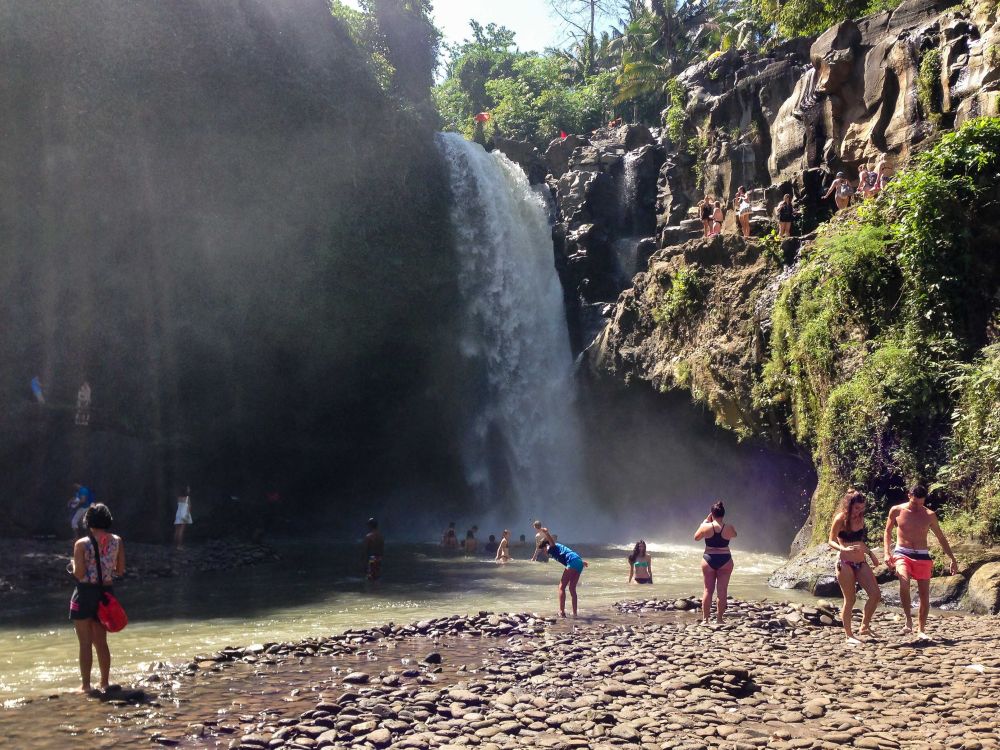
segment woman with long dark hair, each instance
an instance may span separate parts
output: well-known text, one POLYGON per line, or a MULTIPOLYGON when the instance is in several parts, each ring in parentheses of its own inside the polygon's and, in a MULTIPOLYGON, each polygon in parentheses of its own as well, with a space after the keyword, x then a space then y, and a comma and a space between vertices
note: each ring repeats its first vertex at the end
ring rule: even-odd
POLYGON ((868 596, 864 609, 859 635, 870 635, 870 623, 881 599, 881 595, 873 570, 880 562, 866 544, 867 531, 865 519, 866 497, 856 489, 850 489, 842 498, 840 511, 833 517, 828 542, 829 546, 839 552, 835 573, 843 594, 842 621, 848 643, 854 644, 861 643, 853 634, 853 609, 856 599, 856 588, 860 584, 868 596), (866 558, 870 559, 871 567, 866 563, 866 558))
POLYGON ((709 623, 713 593, 717 594, 716 621, 723 624, 727 602, 729 581, 734 568, 732 557, 729 548, 729 541, 737 536, 736 528, 724 521, 725 509, 723 502, 719 501, 712 505, 709 514, 699 527, 694 536, 695 541, 705 540, 706 547, 702 563, 704 590, 702 601, 703 623, 709 623))
POLYGON ((629 578, 628 583, 645 584, 653 584, 651 565, 651 558, 647 551, 645 540, 639 540, 636 544, 632 553, 628 556, 629 568, 629 578))
POLYGON ((104 591, 110 592, 114 577, 119 577, 125 573, 124 545, 120 537, 110 532, 114 519, 106 505, 98 503, 90 506, 83 517, 89 534, 75 541, 71 572, 78 582, 71 598, 69 618, 74 622, 79 644, 79 657, 82 692, 90 692, 93 652, 96 651, 99 666, 101 691, 108 689, 111 658, 107 638, 107 632, 97 618, 98 605, 104 591))

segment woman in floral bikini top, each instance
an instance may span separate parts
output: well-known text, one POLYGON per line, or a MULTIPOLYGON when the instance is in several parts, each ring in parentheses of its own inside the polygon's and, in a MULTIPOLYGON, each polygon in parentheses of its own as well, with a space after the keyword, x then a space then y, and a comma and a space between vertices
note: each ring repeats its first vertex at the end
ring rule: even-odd
POLYGON ((97 618, 97 608, 104 592, 110 591, 114 577, 123 575, 125 571, 124 545, 120 537, 109 532, 113 522, 110 510, 103 504, 98 503, 91 506, 84 515, 84 522, 90 532, 88 536, 78 539, 74 546, 72 573, 78 582, 71 598, 69 617, 74 623, 79 643, 79 657, 81 676, 81 692, 90 692, 93 651, 96 649, 101 679, 100 686, 103 691, 108 688, 111 657, 107 639, 107 632, 97 618), (100 567, 103 580, 99 580, 96 554, 100 554, 100 567))

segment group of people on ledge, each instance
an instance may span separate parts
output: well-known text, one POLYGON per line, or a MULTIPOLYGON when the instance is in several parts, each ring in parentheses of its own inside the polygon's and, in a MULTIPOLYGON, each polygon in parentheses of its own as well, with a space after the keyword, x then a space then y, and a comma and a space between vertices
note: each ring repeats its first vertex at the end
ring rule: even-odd
MULTIPOLYGON (((721 200, 715 199, 707 193, 697 206, 702 223, 704 237, 708 238, 721 233, 726 214, 726 210, 721 200)), ((737 227, 744 238, 751 238, 751 228, 750 221, 753 210, 750 195, 744 186, 739 186, 732 202, 732 208, 736 215, 737 227)), ((779 227, 779 237, 790 237, 794 218, 794 211, 791 194, 785 194, 776 211, 779 227)))
MULTIPOLYGON (((704 236, 707 238, 721 233, 726 214, 726 210, 721 200, 714 199, 710 194, 706 194, 703 199, 697 204, 703 227, 704 236)), ((732 207, 736 214, 738 226, 743 236, 748 238, 750 234, 750 218, 752 211, 749 195, 743 186, 740 186, 732 202, 732 207)))
MULTIPOLYGON (((858 175, 858 181, 856 189, 844 172, 838 172, 823 199, 833 197, 838 211, 847 208, 853 200, 862 200, 875 197, 882 191, 892 177, 883 154, 874 166, 860 165, 858 175)), ((721 233, 727 210, 723 200, 714 198, 711 194, 706 194, 697 205, 698 213, 702 223, 704 237, 708 238, 721 233)), ((749 193, 744 186, 739 186, 732 202, 732 209, 736 214, 738 228, 744 239, 751 236, 750 218, 753 210, 749 193)), ((775 217, 778 223, 778 237, 791 238, 795 212, 791 193, 785 193, 775 210, 775 217)))

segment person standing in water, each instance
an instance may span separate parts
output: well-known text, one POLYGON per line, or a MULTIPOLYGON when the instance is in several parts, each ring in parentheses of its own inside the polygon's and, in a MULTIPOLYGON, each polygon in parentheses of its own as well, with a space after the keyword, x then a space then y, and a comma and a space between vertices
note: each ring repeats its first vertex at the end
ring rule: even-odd
POLYGON ((183 540, 185 532, 187 526, 193 523, 191 512, 190 486, 186 486, 184 492, 177 497, 177 506, 174 523, 174 544, 177 549, 183 548, 183 540))
POLYGON ((380 579, 385 546, 383 534, 378 530, 378 521, 374 518, 369 518, 367 523, 368 531, 364 539, 365 547, 365 554, 367 573, 367 580, 374 581, 380 579))
POLYGON ((496 553, 495 562, 501 564, 505 564, 511 560, 509 549, 510 530, 505 529, 501 537, 496 553))
POLYGON ((892 507, 888 516, 884 534, 884 548, 887 564, 895 570, 900 582, 900 598, 905 620, 904 634, 913 633, 910 581, 917 581, 919 599, 917 637, 926 639, 926 624, 929 607, 929 592, 933 563, 928 547, 928 531, 933 532, 945 553, 951 560, 950 575, 958 574, 958 563, 940 526, 935 512, 926 508, 927 488, 918 484, 909 489, 907 502, 892 507), (893 527, 897 536, 895 549, 890 552, 893 527))
POLYGON ((632 553, 628 556, 629 568, 629 576, 628 583, 645 584, 653 584, 651 565, 651 558, 647 551, 645 540, 640 540, 635 546, 632 553))
POLYGON ((717 592, 717 609, 716 618, 718 623, 723 623, 727 602, 729 581, 735 566, 729 549, 729 541, 737 536, 736 528, 724 522, 725 510, 723 502, 719 501, 712 505, 709 514, 699 527, 694 536, 695 541, 705 540, 706 549, 703 556, 702 569, 704 581, 704 591, 702 601, 703 623, 709 623, 713 593, 717 592))
POLYGON ((541 530, 541 521, 535 520, 532 525, 536 532, 533 553, 529 561, 538 562, 548 562, 548 557, 542 544, 545 540, 545 536, 541 530))
POLYGON ((880 563, 866 543, 867 531, 865 519, 866 497, 856 489, 851 489, 843 497, 840 510, 833 518, 828 541, 830 547, 839 552, 835 570, 837 579, 843 593, 842 620, 847 642, 854 645, 861 642, 853 635, 853 607, 856 600, 856 589, 859 583, 867 594, 859 635, 870 635, 870 622, 881 600, 880 590, 873 571, 880 563), (866 562, 866 556, 871 562, 871 567, 866 562))
POLYGON ((456 522, 452 521, 444 533, 442 540, 442 546, 446 549, 457 549, 459 546, 456 533, 456 522))
POLYGON ((469 528, 464 543, 464 552, 468 555, 477 553, 477 541, 473 530, 469 528))
POLYGON ((91 692, 91 675, 94 649, 97 653, 100 675, 100 690, 108 690, 111 659, 106 631, 97 618, 98 603, 105 591, 111 592, 114 577, 121 577, 125 571, 124 545, 120 537, 109 532, 114 521, 107 506, 98 503, 91 506, 83 518, 89 534, 75 541, 71 571, 77 582, 70 602, 69 617, 74 623, 79 645, 79 662, 81 677, 81 692, 91 692), (100 561, 100 578, 98 572, 98 556, 100 561))
POLYGON ((583 571, 588 565, 579 554, 567 546, 556 542, 554 537, 547 528, 541 526, 540 531, 543 537, 540 547, 551 557, 563 565, 564 569, 559 586, 559 602, 560 616, 566 618, 565 606, 566 590, 569 589, 574 617, 578 615, 578 599, 576 588, 583 571))
POLYGON ((80 484, 73 485, 74 494, 68 503, 68 507, 74 511, 70 521, 72 530, 72 537, 75 539, 87 532, 83 522, 87 510, 93 505, 93 493, 89 488, 80 484))

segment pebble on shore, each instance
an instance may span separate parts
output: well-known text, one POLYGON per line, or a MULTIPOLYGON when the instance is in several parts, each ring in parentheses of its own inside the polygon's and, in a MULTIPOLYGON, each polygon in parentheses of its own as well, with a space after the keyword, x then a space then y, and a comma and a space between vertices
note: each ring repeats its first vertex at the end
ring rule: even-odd
MULTIPOLYGON (((614 618, 565 624, 529 614, 439 618, 405 626, 390 625, 292 644, 265 644, 225 650, 201 662, 220 664, 328 653, 355 654, 379 641, 433 642, 433 648, 415 654, 409 675, 345 671, 336 690, 326 690, 313 708, 293 717, 280 717, 280 711, 242 727, 244 735, 229 739, 230 748, 305 750, 341 749, 380 750, 547 748, 726 750, 857 747, 879 749, 981 750, 1000 747, 997 723, 1000 695, 1000 636, 997 617, 935 617, 932 625, 936 640, 927 642, 900 634, 899 614, 881 611, 874 622, 877 639, 853 647, 845 645, 834 606, 732 601, 727 624, 702 626, 691 613, 697 599, 622 601, 614 618), (438 682, 428 671, 441 669, 442 643, 471 637, 495 638, 476 673, 454 674, 438 682)), ((199 731, 214 733, 216 728, 199 725, 199 731)))

